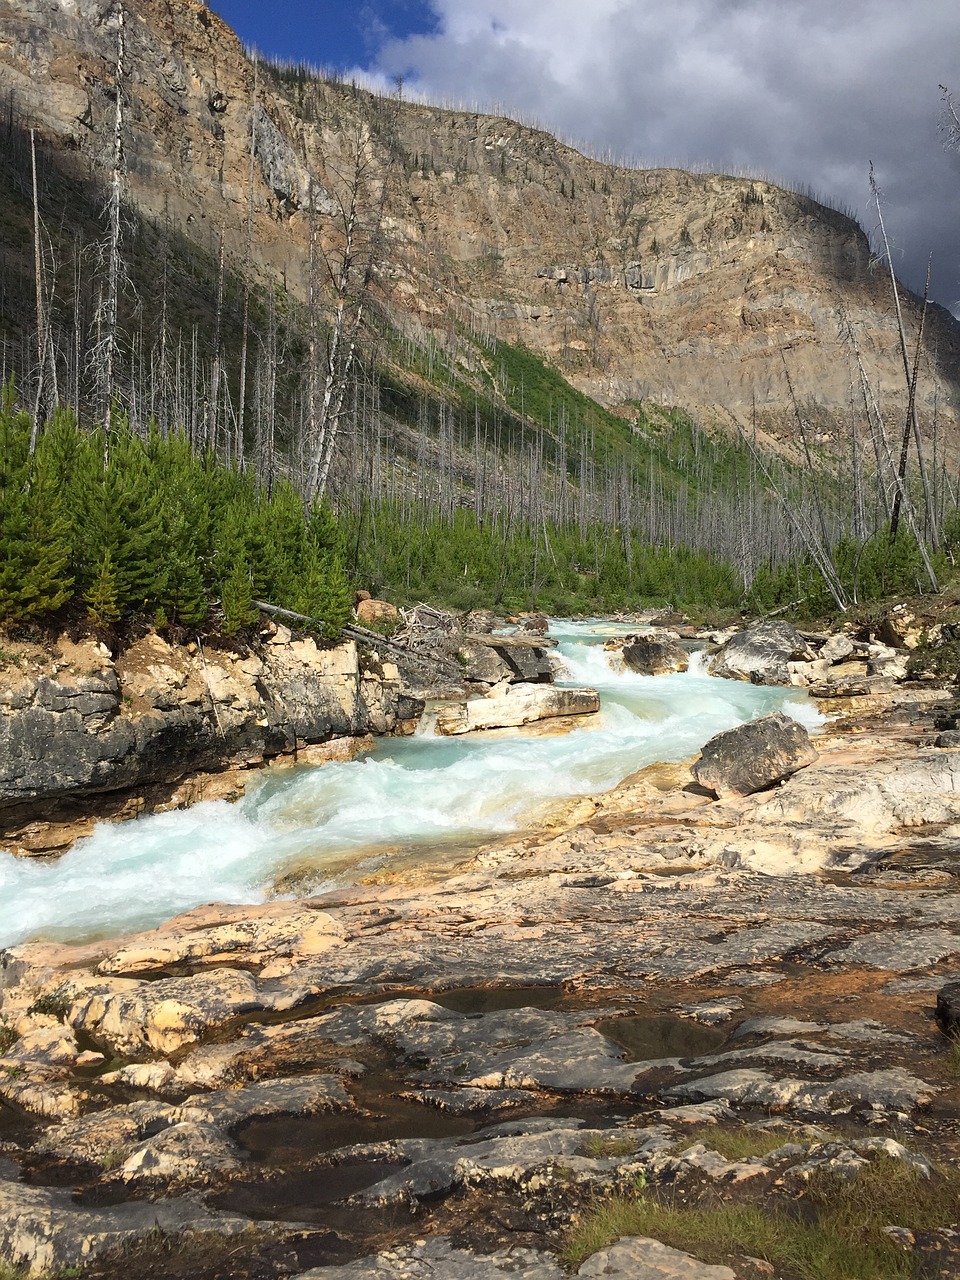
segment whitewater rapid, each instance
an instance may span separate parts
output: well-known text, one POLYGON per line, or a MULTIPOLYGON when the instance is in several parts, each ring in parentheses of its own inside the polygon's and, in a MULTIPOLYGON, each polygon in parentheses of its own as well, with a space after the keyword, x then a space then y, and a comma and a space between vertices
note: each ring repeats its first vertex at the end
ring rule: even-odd
POLYGON ((550 626, 564 667, 557 683, 592 686, 601 693, 601 711, 569 734, 532 737, 521 732, 444 739, 426 734, 383 741, 364 759, 321 766, 264 770, 239 803, 203 802, 185 810, 147 816, 119 824, 103 824, 56 861, 0 856, 0 946, 38 937, 77 940, 150 928, 186 909, 211 901, 256 903, 294 884, 298 875, 316 892, 378 871, 456 854, 488 838, 526 826, 558 799, 606 791, 646 764, 688 758, 716 733, 780 707, 811 729, 822 720, 803 693, 708 677, 697 654, 686 673, 652 678, 615 670, 601 643, 606 636, 637 629, 612 624, 557 620, 550 626))

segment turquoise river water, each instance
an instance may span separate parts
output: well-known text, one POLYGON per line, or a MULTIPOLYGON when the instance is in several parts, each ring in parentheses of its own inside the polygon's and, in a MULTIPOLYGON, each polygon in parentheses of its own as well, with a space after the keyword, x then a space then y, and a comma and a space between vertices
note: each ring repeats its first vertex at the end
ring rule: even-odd
POLYGON ((149 928, 190 907, 213 901, 256 903, 302 881, 318 892, 385 868, 451 857, 485 840, 527 825, 558 799, 606 791, 647 763, 688 758, 716 733, 780 707, 811 728, 821 720, 803 693, 708 677, 695 654, 688 673, 656 677, 615 672, 601 642, 609 635, 637 629, 611 623, 555 620, 551 627, 564 668, 557 682, 598 688, 602 699, 600 713, 565 735, 533 736, 521 732, 442 739, 426 730, 409 739, 383 739, 367 757, 346 763, 264 770, 238 803, 204 802, 191 808, 98 827, 58 860, 19 859, 0 853, 0 946, 39 937, 75 940, 149 928))

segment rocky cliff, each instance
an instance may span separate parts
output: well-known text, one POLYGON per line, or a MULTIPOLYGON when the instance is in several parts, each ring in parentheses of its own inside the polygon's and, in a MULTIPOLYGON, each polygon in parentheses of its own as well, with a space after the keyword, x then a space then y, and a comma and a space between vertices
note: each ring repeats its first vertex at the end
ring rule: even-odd
POLYGON ((152 632, 114 659, 107 647, 90 640, 77 644, 63 637, 52 651, 6 641, 0 693, 0 847, 23 853, 53 853, 91 829, 96 817, 129 817, 141 812, 182 806, 203 798, 242 794, 240 772, 281 756, 313 762, 354 753, 366 735, 413 731, 424 704, 402 694, 396 668, 373 659, 361 662, 353 641, 322 650, 309 638, 294 640, 287 630, 270 625, 257 652, 241 653, 170 645, 152 632))
MULTIPOLYGON (((901 361, 885 272, 875 266, 866 237, 852 220, 809 199, 763 182, 671 170, 633 171, 588 160, 548 135, 512 121, 373 97, 355 88, 255 70, 234 34, 198 0, 131 0, 125 7, 125 185, 133 204, 212 251, 223 232, 228 256, 247 255, 248 190, 252 190, 250 256, 263 278, 280 279, 301 300, 306 294, 311 205, 317 212, 323 244, 336 241, 335 203, 359 140, 368 186, 383 198, 379 299, 400 331, 451 345, 458 324, 525 344, 549 357, 578 387, 611 406, 643 398, 678 404, 718 420, 759 421, 774 435, 791 435, 793 410, 787 375, 801 404, 817 407, 827 437, 860 402, 858 352, 873 394, 891 410, 903 400, 901 361)), ((37 125, 47 158, 105 172, 113 136, 119 0, 0 0, 0 79, 11 127, 37 125)), ((960 331, 948 313, 932 308, 920 393, 921 416, 928 425, 937 414, 941 439, 956 437, 960 399, 960 331)), ((916 331, 918 301, 909 297, 905 308, 910 332, 916 331)))

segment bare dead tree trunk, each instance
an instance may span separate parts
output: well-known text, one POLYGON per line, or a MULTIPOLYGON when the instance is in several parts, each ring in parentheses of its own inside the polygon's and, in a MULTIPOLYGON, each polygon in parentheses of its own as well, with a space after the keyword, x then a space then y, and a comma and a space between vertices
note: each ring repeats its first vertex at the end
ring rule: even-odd
POLYGON ((123 168, 123 118, 125 35, 125 14, 121 4, 118 8, 117 57, 115 80, 116 107, 114 123, 112 175, 108 209, 108 250, 106 291, 103 322, 102 380, 103 396, 103 420, 105 432, 105 460, 108 447, 115 379, 120 278, 122 172, 123 168))
MULTIPOLYGON (((936 534, 932 519, 933 515, 914 392, 916 370, 911 370, 898 284, 892 261, 892 257, 883 219, 880 191, 871 165, 870 184, 877 210, 879 227, 890 274, 901 354, 908 397, 907 425, 905 429, 905 448, 911 429, 916 444, 923 487, 929 532, 936 550, 936 534)), ((920 345, 927 302, 927 293, 929 286, 929 265, 918 343, 916 363, 919 363, 920 345)), ((891 537, 896 532, 891 517, 891 537)), ((905 474, 906 458, 902 464, 905 474)))
POLYGON ((373 275, 376 244, 385 196, 385 185, 381 187, 373 212, 364 221, 361 207, 366 194, 369 166, 362 129, 357 125, 351 170, 345 178, 347 190, 336 195, 344 244, 338 255, 323 255, 334 298, 334 314, 328 338, 322 396, 312 424, 313 436, 308 442, 309 472, 305 496, 310 506, 323 500, 342 417, 346 393, 353 370, 366 297, 373 275))
POLYGON ((246 409, 246 399, 249 331, 250 287, 249 274, 252 255, 254 193, 258 62, 254 57, 254 80, 251 104, 251 117, 248 176, 246 235, 246 250, 243 271, 242 336, 239 381, 239 397, 236 454, 237 464, 242 468, 244 460, 246 409))
POLYGON ((35 408, 29 448, 31 455, 35 452, 44 382, 45 346, 45 322, 42 271, 42 247, 41 243, 36 155, 35 130, 30 128, 34 243, 36 316, 37 368, 37 382, 35 408))

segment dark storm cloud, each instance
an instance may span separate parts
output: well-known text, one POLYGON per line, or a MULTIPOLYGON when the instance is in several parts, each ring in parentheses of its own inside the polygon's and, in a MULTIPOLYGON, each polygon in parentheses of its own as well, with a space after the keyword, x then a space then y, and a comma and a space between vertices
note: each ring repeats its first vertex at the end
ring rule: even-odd
POLYGON ((960 296, 960 156, 945 152, 939 128, 941 82, 960 91, 960 4, 955 0, 844 0, 595 0, 430 0, 438 21, 437 32, 383 43, 377 63, 386 80, 402 73, 409 90, 437 100, 504 107, 591 149, 644 164, 689 163, 726 171, 755 173, 808 187, 850 210, 871 233, 877 220, 870 208, 869 165, 874 162, 901 275, 915 288, 922 287, 928 253, 934 253, 934 296, 951 306, 960 296))

